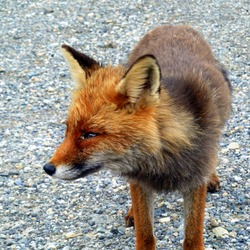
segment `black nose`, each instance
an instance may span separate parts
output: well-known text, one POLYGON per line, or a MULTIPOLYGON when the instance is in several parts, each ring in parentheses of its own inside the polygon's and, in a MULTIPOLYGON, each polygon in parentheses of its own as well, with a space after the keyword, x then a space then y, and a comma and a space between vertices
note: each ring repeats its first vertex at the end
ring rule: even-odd
POLYGON ((46 164, 45 164, 43 168, 46 173, 51 176, 55 173, 56 169, 53 164, 49 163, 48 163, 46 164))

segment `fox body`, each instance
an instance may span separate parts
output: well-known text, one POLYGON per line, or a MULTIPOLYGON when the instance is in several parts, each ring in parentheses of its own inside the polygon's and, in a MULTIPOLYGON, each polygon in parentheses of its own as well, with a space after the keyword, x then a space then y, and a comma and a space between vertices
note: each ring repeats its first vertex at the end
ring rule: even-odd
POLYGON ((91 58, 66 45, 61 46, 64 56, 69 65, 71 75, 75 83, 67 121, 67 127, 65 139, 48 163, 44 166, 44 170, 50 175, 60 179, 71 180, 83 177, 104 168, 109 169, 127 178, 130 184, 132 206, 126 217, 127 226, 135 225, 136 235, 136 250, 148 250, 155 249, 156 245, 153 230, 153 192, 158 191, 179 191, 183 194, 184 200, 185 235, 183 249, 204 249, 203 242, 203 235, 204 213, 207 188, 216 192, 219 187, 219 180, 216 173, 218 142, 222 129, 230 113, 231 86, 224 69, 213 56, 210 48, 198 32, 187 26, 162 26, 154 29, 145 35, 131 53, 126 64, 122 66, 103 66, 91 58))

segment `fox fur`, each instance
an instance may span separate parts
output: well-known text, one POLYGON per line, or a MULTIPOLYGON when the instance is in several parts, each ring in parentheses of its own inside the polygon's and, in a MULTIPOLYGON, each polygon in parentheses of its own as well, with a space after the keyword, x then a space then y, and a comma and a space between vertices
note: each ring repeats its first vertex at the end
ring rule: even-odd
POLYGON ((209 46, 198 32, 187 26, 162 26, 154 29, 145 35, 129 55, 127 63, 122 66, 104 66, 86 55, 79 52, 67 45, 62 45, 62 52, 68 64, 75 87, 72 94, 72 102, 68 112, 66 136, 64 140, 48 163, 44 166, 44 170, 52 176, 60 179, 71 180, 79 178, 102 169, 108 169, 127 178, 130 183, 132 206, 126 218, 126 224, 130 226, 134 224, 136 232, 136 250, 146 250, 155 249, 156 244, 153 232, 153 192, 158 191, 162 192, 177 191, 182 193, 184 197, 185 231, 184 249, 204 249, 202 237, 206 192, 207 188, 218 191, 219 185, 219 180, 216 173, 218 142, 223 127, 230 113, 231 87, 226 71, 214 57, 209 46))

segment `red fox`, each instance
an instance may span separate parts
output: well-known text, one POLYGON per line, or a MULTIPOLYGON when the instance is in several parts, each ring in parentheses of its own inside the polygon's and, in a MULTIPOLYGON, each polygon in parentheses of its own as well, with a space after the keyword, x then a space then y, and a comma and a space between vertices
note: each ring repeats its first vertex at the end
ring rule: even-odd
POLYGON ((203 239, 204 213, 207 189, 217 191, 221 185, 216 173, 218 142, 222 129, 229 115, 231 108, 231 86, 225 70, 213 56, 210 48, 201 35, 191 27, 185 26, 162 26, 154 29, 145 35, 129 56, 126 64, 122 66, 104 66, 88 56, 79 52, 67 45, 62 45, 62 52, 68 64, 75 86, 72 95, 72 102, 68 113, 66 134, 64 140, 44 168, 46 173, 56 178, 67 180, 73 180, 106 168, 124 177, 129 181, 132 205, 125 219, 126 225, 135 227, 137 250, 151 250, 156 249, 156 241, 153 230, 153 192, 163 192, 178 191, 182 193, 184 200, 185 235, 183 249, 188 250, 200 250, 204 249, 203 239))

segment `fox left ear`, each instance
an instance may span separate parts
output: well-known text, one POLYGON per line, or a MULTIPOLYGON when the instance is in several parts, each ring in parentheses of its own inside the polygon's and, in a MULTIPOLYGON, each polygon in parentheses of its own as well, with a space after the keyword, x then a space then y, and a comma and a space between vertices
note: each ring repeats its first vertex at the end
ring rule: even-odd
POLYGON ((96 70, 101 67, 101 65, 93 59, 82 53, 77 51, 71 47, 67 45, 63 44, 65 45, 62 45, 61 50, 65 59, 69 66, 70 70, 71 76, 75 84, 75 89, 79 89, 84 88, 87 82, 87 78, 96 70))
POLYGON ((153 56, 147 55, 140 58, 132 65, 123 78, 118 84, 116 88, 117 92, 126 98, 130 104, 136 104, 141 98, 144 104, 154 103, 158 101, 160 90, 160 70, 156 60, 153 56))

